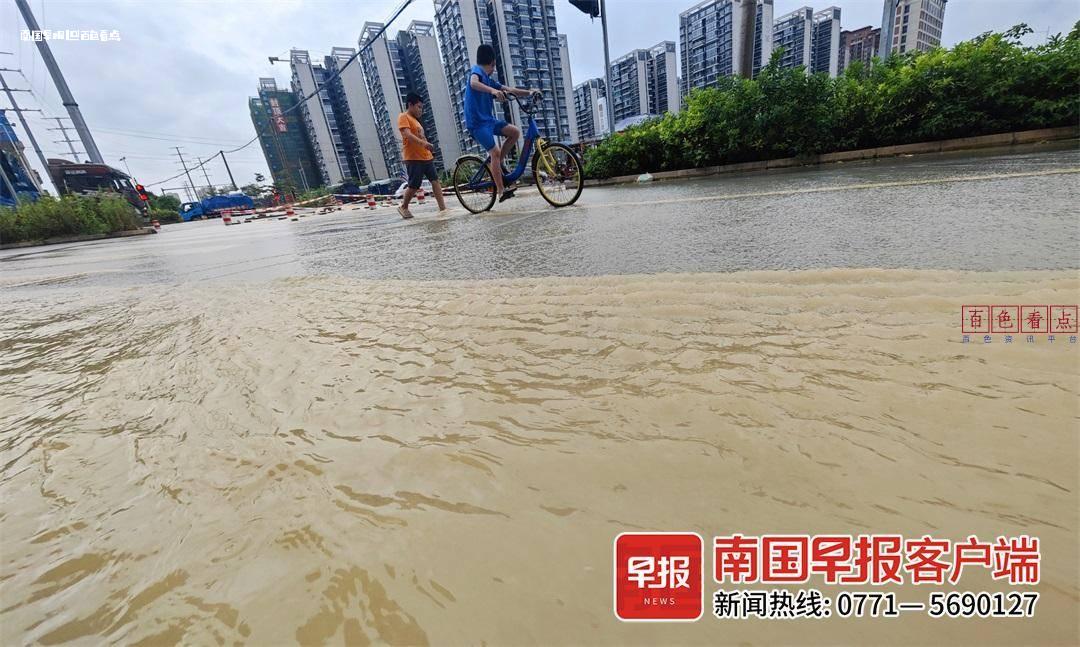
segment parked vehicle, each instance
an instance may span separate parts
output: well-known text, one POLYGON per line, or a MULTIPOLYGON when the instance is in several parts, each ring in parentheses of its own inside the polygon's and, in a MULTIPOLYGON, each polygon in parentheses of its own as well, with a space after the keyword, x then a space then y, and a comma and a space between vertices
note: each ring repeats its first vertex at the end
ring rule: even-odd
POLYGON ((130 176, 123 172, 104 164, 81 164, 62 159, 47 159, 48 171, 58 190, 62 194, 90 195, 101 192, 121 194, 145 219, 149 214, 148 196, 142 185, 133 182, 130 176))
MULTIPOLYGON (((394 195, 395 200, 403 197, 405 189, 408 187, 408 182, 406 181, 401 183, 394 195)), ((432 187, 430 181, 424 178, 421 185, 421 189, 427 194, 432 195, 432 187)))
POLYGON ((369 183, 367 187, 367 192, 376 195, 391 195, 402 180, 398 179, 385 179, 369 183))
POLYGON ((227 194, 207 197, 198 202, 183 203, 180 207, 179 212, 184 222, 216 217, 220 217, 222 211, 229 210, 247 210, 254 209, 254 202, 252 198, 244 194, 227 194))

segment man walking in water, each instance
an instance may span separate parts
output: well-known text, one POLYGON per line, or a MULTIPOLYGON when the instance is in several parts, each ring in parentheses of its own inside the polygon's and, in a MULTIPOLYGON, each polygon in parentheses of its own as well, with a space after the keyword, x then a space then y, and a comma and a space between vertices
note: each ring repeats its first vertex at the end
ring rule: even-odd
POLYGON ((417 93, 409 92, 406 98, 406 111, 398 116, 398 127, 402 138, 403 158, 406 169, 408 186, 405 190, 402 205, 398 207, 398 212, 404 220, 414 217, 407 207, 425 178, 430 181, 439 209, 439 214, 444 215, 447 210, 441 185, 439 182, 433 155, 434 147, 426 138, 420 120, 423 113, 423 101, 417 93))

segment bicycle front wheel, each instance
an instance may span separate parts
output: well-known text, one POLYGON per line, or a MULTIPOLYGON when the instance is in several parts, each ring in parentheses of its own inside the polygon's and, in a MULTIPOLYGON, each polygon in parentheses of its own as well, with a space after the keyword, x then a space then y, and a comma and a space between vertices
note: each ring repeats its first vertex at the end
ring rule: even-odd
POLYGON ((584 176, 581 162, 568 146, 558 143, 548 143, 538 150, 532 161, 532 169, 537 186, 542 197, 550 204, 556 207, 570 206, 579 198, 584 186, 584 176))
POLYGON ((492 174, 484 160, 477 156, 467 155, 458 159, 454 169, 452 180, 455 194, 464 208, 472 213, 479 213, 489 210, 495 202, 495 187, 492 174))

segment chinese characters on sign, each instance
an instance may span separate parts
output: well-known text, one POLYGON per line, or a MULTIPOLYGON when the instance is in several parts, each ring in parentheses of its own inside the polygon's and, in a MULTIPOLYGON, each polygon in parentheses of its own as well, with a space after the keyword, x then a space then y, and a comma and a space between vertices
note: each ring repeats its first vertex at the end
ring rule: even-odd
POLYGON ((1035 343, 1037 335, 1044 335, 1046 341, 1052 343, 1057 340, 1056 334, 1067 336, 1069 343, 1077 344, 1078 324, 1078 305, 962 305, 961 310, 961 330, 964 343, 971 342, 971 335, 981 336, 983 343, 992 343, 994 334, 1003 335, 1003 343, 1012 344, 1014 336, 1023 337, 1027 343, 1035 343))
POLYGON ((21 40, 26 41, 60 40, 75 41, 121 41, 119 30, 79 30, 75 29, 59 30, 46 29, 42 30, 30 30, 22 29, 20 33, 21 40))
POLYGON ((278 132, 286 132, 287 130, 286 120, 280 108, 278 99, 273 97, 269 99, 269 101, 271 107, 272 117, 276 128, 278 132))
MULTIPOLYGON (((713 541, 713 579, 720 585, 800 585, 816 579, 825 584, 847 586, 898 584, 925 585, 955 585, 972 570, 986 572, 990 578, 1016 586, 1031 586, 1041 582, 1041 555, 1037 536, 997 537, 995 541, 981 541, 974 534, 959 542, 930 536, 907 538, 897 535, 746 535, 716 536, 713 541)), ((774 589, 717 590, 712 596, 713 616, 722 619, 768 618, 781 619, 840 617, 895 617, 904 612, 922 612, 934 617, 1032 617, 1039 592, 1003 592, 933 591, 927 601, 900 601, 896 592, 843 592, 833 597, 815 589, 774 589)), ((695 533, 622 533, 615 539, 614 590, 615 615, 623 621, 692 621, 701 618, 704 562, 701 537, 695 533)))
POLYGON ((819 576, 826 584, 934 584, 957 583, 965 569, 986 568, 994 580, 1006 580, 1012 585, 1037 584, 1040 576, 1040 557, 1038 539, 1024 536, 1010 538, 998 537, 996 542, 981 542, 974 536, 954 543, 947 539, 936 539, 929 536, 907 540, 898 535, 873 535, 765 536, 759 537, 735 535, 728 537, 716 537, 714 541, 714 580, 718 583, 750 584, 755 583, 795 584, 808 582, 812 576, 819 576))

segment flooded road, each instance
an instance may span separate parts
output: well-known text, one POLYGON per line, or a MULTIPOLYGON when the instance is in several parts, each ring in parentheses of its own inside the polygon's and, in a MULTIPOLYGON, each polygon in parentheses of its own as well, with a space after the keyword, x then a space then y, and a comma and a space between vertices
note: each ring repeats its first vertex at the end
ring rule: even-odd
POLYGON ((822 169, 762 173, 640 186, 588 187, 576 206, 553 211, 534 192, 483 215, 468 214, 451 198, 460 215, 436 219, 431 198, 413 221, 402 221, 390 207, 371 212, 361 208, 292 222, 272 220, 225 228, 219 220, 165 226, 160 236, 0 252, 0 286, 52 283, 74 287, 235 280, 254 281, 301 275, 328 275, 375 279, 464 279, 854 267, 980 270, 1080 268, 1080 226, 1074 206, 1080 202, 1080 150, 1005 156, 923 158, 830 166, 822 169))
MULTIPOLYGON (((1077 174, 1024 177, 880 188, 907 192, 907 212, 946 214, 924 226, 956 237, 942 242, 904 218, 902 205, 878 207, 878 189, 661 203, 700 192, 763 192, 765 187, 706 182, 585 192, 596 203, 578 216, 523 211, 404 223, 386 213, 333 215, 223 227, 219 221, 178 227, 142 240, 3 252, 0 321, 0 643, 170 644, 714 644, 719 642, 1068 644, 1077 642, 1080 358, 1077 344, 961 344, 958 317, 964 303, 1075 303, 1080 300, 1075 205, 1077 174), (1028 534, 1042 539, 1041 596, 1035 619, 966 620, 869 620, 720 622, 708 614, 695 624, 622 624, 612 616, 612 539, 620 532, 645 529, 720 534, 877 532, 962 538, 1028 534), (863 227, 840 227, 844 216, 887 223, 880 247, 863 227), (778 228, 703 224, 721 218, 773 219, 778 228), (978 226, 988 218, 1007 219, 1012 230, 978 226), (425 278, 436 269, 460 280, 384 280, 425 278), (653 274, 702 264, 711 272, 653 274), (481 264, 481 250, 504 250, 481 264), (601 207, 627 198, 635 207, 601 207)), ((972 162, 949 160, 954 174, 1016 173, 1078 165, 1069 154, 972 162)), ((816 187, 813 172, 781 175, 787 190, 816 187)), ((963 590, 1005 590, 979 573, 962 581, 963 590)), ((906 181, 927 170, 902 164, 887 175, 906 181)), ((900 588, 901 600, 923 599, 933 587, 900 588)))

